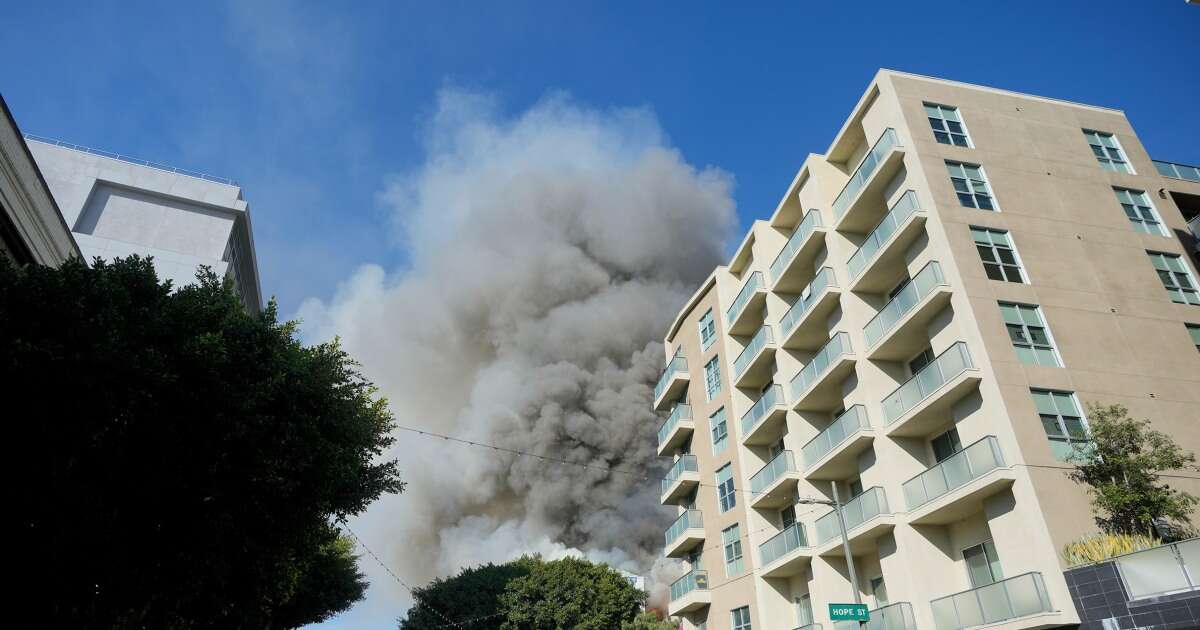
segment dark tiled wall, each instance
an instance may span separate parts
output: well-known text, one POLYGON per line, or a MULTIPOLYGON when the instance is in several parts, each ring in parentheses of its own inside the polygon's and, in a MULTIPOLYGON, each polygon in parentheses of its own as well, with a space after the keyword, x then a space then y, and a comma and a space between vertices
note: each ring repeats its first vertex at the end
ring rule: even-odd
POLYGON ((1117 573, 1114 562, 1107 562, 1066 570, 1065 576, 1074 603, 1082 621, 1079 630, 1105 630, 1104 619, 1114 620, 1106 627, 1126 629, 1180 630, 1200 628, 1200 592, 1130 602, 1117 573))

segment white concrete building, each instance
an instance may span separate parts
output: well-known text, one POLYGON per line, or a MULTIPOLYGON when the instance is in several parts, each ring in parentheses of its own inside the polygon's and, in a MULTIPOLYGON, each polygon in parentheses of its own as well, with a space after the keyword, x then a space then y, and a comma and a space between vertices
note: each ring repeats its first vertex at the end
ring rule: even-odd
POLYGON ((159 277, 178 286, 194 283, 198 266, 207 265, 219 276, 230 278, 248 310, 257 311, 263 307, 248 203, 243 199, 240 187, 233 181, 28 135, 27 143, 86 261, 98 257, 105 260, 132 255, 152 256, 159 277))

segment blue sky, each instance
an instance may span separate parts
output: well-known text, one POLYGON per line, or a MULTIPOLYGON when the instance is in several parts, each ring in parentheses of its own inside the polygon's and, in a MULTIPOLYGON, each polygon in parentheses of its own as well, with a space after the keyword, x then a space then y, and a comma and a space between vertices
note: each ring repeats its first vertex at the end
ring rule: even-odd
POLYGON ((355 267, 371 261, 393 270, 406 262, 378 195, 388 178, 413 170, 423 159, 420 130, 440 88, 451 86, 492 94, 510 112, 520 112, 551 91, 563 90, 588 107, 649 107, 684 158, 697 166, 716 165, 736 177, 735 195, 742 224, 768 213, 807 153, 823 151, 878 66, 1121 108, 1127 112, 1154 157, 1199 163, 1200 8, 1175 0, 1136 2, 991 2, 942 4, 801 2, 765 3, 747 10, 732 3, 312 3, 265 2, 199 3, 7 3, 3 14, 12 26, 0 42, 0 88, 25 131, 232 177, 242 182, 253 212, 264 292, 278 296, 284 314, 292 313, 305 297, 327 298, 355 267))

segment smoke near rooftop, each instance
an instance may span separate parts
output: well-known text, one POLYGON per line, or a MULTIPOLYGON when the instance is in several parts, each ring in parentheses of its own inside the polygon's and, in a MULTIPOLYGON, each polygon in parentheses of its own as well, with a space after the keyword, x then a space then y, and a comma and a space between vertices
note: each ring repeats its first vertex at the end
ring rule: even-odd
MULTIPOLYGON (((331 301, 307 300, 300 310, 306 337, 314 341, 337 336, 388 398, 399 423, 590 465, 639 470, 656 479, 666 470, 654 451, 658 419, 651 411, 652 385, 664 363, 660 339, 679 307, 720 260, 735 220, 730 176, 713 168, 696 169, 671 147, 652 113, 642 109, 592 110, 563 95, 551 95, 520 115, 503 117, 487 96, 445 89, 424 128, 426 155, 423 165, 390 181, 380 197, 393 212, 393 229, 411 258, 407 268, 391 271, 368 265, 347 278, 331 301)), ((652 577, 670 515, 658 502, 658 484, 630 476, 546 462, 400 433, 395 450, 409 490, 377 503, 353 525, 407 582, 421 583, 467 566, 537 552, 553 557, 579 553, 652 577)), ((394 610, 410 598, 381 572, 372 571, 372 604, 394 610)))

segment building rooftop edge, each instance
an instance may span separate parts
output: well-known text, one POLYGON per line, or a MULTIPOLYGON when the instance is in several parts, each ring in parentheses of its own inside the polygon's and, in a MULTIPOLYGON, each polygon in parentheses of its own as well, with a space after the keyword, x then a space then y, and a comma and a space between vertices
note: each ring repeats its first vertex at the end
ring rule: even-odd
POLYGON ((89 147, 51 138, 23 132, 24 139, 79 152, 175 174, 241 189, 240 184, 235 180, 198 171, 177 167, 167 164, 138 158, 100 149, 89 147))

